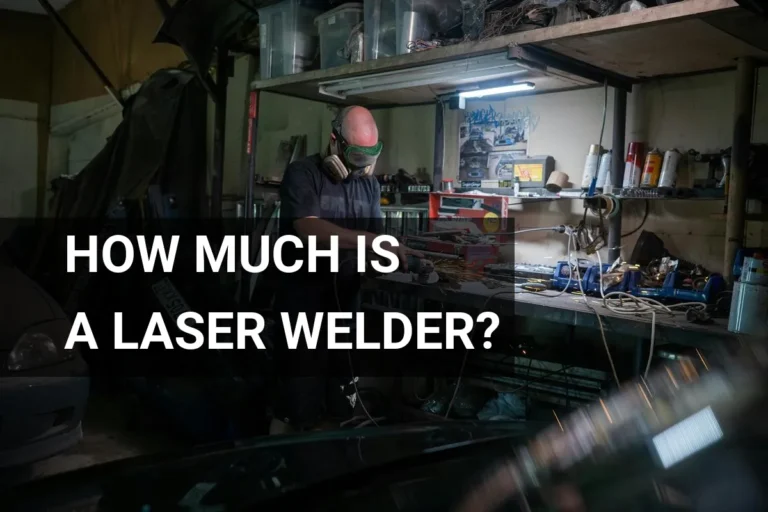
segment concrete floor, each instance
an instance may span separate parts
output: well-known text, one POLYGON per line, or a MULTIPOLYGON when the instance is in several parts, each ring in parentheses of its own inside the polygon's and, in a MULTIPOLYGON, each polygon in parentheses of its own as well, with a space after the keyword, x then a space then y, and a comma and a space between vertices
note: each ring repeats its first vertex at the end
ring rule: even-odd
POLYGON ((180 446, 180 442, 169 435, 164 435, 162 429, 152 425, 144 415, 134 413, 138 407, 128 396, 96 394, 90 397, 83 424, 83 440, 76 446, 55 456, 26 466, 13 468, 0 472, 0 479, 4 486, 10 486, 56 474, 107 462, 171 450, 180 446))

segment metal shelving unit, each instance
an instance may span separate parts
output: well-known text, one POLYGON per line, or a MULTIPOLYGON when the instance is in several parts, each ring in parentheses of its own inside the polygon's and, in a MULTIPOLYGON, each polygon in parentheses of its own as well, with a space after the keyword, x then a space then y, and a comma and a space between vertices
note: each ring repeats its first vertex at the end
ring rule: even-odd
MULTIPOLYGON (((439 184, 443 174, 444 128, 442 103, 437 101, 451 95, 461 83, 461 79, 440 84, 417 85, 353 95, 327 94, 328 85, 348 81, 359 82, 363 79, 384 74, 398 73, 438 65, 473 65, 489 56, 505 57, 525 72, 524 79, 536 85, 535 94, 594 87, 606 83, 617 90, 614 96, 612 146, 614 153, 612 175, 614 184, 623 180, 626 114, 626 93, 632 90, 632 85, 653 78, 712 72, 738 67, 737 82, 737 110, 734 122, 733 162, 729 204, 741 204, 744 196, 744 170, 747 165, 756 62, 768 58, 768 34, 762 21, 732 0, 687 0, 682 2, 647 9, 511 34, 480 41, 463 43, 431 50, 253 82, 253 103, 258 104, 258 93, 265 91, 335 104, 359 104, 372 108, 380 108, 424 104, 436 104, 433 183, 439 184)), ((729 208, 726 261, 732 260, 743 233, 744 215, 740 208, 729 208)), ((621 230, 621 216, 610 219, 608 247, 618 247, 621 230)), ((253 182, 255 161, 251 159, 249 184, 253 182)), ((255 134, 258 121, 253 105, 253 128, 251 132, 255 134)), ((613 249, 612 259, 618 257, 618 249, 613 249)), ((250 143, 255 146, 254 134, 250 143)))

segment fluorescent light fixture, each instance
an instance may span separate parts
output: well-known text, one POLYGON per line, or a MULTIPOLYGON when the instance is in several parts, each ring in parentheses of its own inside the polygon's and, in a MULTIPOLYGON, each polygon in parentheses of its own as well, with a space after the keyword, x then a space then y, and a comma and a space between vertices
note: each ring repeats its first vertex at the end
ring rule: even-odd
POLYGON ((535 84, 530 82, 522 82, 520 83, 516 83, 504 86, 460 92, 458 97, 465 98, 480 98, 486 96, 520 92, 535 89, 535 84))
POLYGON ((517 61, 509 59, 506 52, 441 63, 367 75, 318 83, 319 93, 343 99, 349 96, 396 90, 404 88, 438 85, 465 85, 488 80, 526 74, 530 70, 517 61))
POLYGON ((662 465, 666 469, 699 451, 719 441, 723 436, 722 430, 711 408, 706 407, 655 436, 652 441, 662 465))

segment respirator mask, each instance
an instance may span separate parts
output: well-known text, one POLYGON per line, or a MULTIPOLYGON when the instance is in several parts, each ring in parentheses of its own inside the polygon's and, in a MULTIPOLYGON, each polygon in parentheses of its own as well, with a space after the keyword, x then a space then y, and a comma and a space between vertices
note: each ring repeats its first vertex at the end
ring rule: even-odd
POLYGON ((351 178, 355 178, 372 175, 376 161, 381 153, 384 144, 380 141, 375 146, 359 146, 348 143, 341 134, 341 114, 333 123, 330 143, 326 155, 323 160, 323 166, 325 170, 334 181, 339 182, 351 178))

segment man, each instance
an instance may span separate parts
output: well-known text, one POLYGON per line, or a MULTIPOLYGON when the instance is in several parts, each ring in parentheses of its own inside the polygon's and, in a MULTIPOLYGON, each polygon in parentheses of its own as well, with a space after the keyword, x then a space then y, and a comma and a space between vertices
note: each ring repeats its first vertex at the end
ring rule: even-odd
MULTIPOLYGON (((368 249, 381 228, 380 187, 373 174, 373 169, 382 149, 375 120, 368 110, 358 105, 342 109, 333 121, 329 143, 322 155, 316 154, 291 164, 286 171, 280 189, 280 235, 294 234, 302 238, 315 236, 319 247, 328 246, 332 236, 337 236, 340 253, 338 274, 331 274, 328 266, 319 265, 316 273, 309 273, 304 265, 302 271, 281 276, 275 296, 275 312, 289 314, 294 320, 298 313, 306 313, 311 322, 316 312, 355 311, 361 278, 356 272, 356 252, 359 236, 365 237, 368 249)), ((324 350, 287 350, 282 332, 276 341, 275 358, 279 382, 271 433, 281 433, 287 430, 313 428, 323 415, 340 417, 349 414, 357 395, 349 389, 350 377, 348 354, 324 350)), ((306 256, 306 250, 297 250, 285 255, 285 264, 306 256)), ((403 265, 409 251, 401 247, 397 251, 403 265)), ((319 348, 326 338, 321 334, 319 348)))

